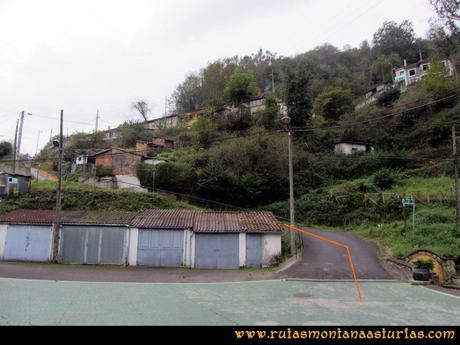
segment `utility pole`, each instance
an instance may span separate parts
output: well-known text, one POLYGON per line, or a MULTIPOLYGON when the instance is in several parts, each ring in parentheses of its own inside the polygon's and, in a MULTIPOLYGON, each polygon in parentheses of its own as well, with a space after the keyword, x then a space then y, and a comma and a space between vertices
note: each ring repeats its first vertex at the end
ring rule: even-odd
POLYGON ((13 169, 13 174, 15 174, 16 170, 17 151, 17 142, 18 126, 19 120, 17 120, 15 131, 14 142, 13 162, 13 166, 12 171, 13 169))
POLYGON ((19 127, 18 139, 16 148, 17 152, 16 154, 19 158, 20 152, 21 143, 22 133, 24 119, 25 111, 21 111, 19 127))
POLYGON ((454 171, 455 199, 456 210, 455 217, 455 222, 457 231, 459 231, 460 227, 460 206, 459 193, 458 172, 458 157, 456 139, 456 129, 454 124, 452 127, 452 134, 453 156, 454 171))
POLYGON ((95 133, 97 133, 98 129, 99 112, 99 109, 97 109, 96 120, 95 133))
POLYGON ((155 190, 155 183, 156 173, 156 169, 155 165, 153 165, 152 178, 152 192, 156 191, 155 190))
POLYGON ((50 132, 50 142, 52 140, 52 136, 53 130, 51 127, 50 132))
POLYGON ((35 156, 37 155, 38 151, 39 144, 39 140, 41 132, 41 130, 38 130, 38 134, 37 139, 36 149, 35 156))
MULTIPOLYGON (((292 129, 290 125, 291 119, 286 113, 281 119, 284 124, 286 129, 288 132, 288 147, 289 181, 289 191, 290 199, 289 197, 290 225, 295 227, 294 194, 293 171, 293 161, 292 138, 292 129)), ((294 230, 290 228, 290 240, 291 254, 296 254, 296 243, 295 239, 296 235, 294 230)))
POLYGON ((290 221, 291 225, 295 226, 295 221, 294 200, 294 196, 293 175, 293 162, 292 141, 292 132, 293 131, 289 130, 288 135, 288 143, 289 175, 289 181, 290 203, 290 221))
MULTIPOLYGON (((24 120, 24 116, 26 115, 25 111, 21 111, 19 127, 18 139, 17 148, 17 155, 19 158, 21 146, 22 133, 24 120)), ((27 113, 27 115, 32 115, 31 113, 27 113)))
POLYGON ((275 88, 274 77, 274 73, 273 66, 271 67, 271 71, 272 91, 273 95, 275 95, 275 88))
POLYGON ((53 226, 53 241, 52 262, 57 264, 59 253, 59 237, 61 218, 61 201, 62 179, 62 172, 63 150, 63 110, 61 110, 60 117, 60 131, 58 147, 59 147, 59 153, 58 176, 58 182, 56 196, 56 203, 55 218, 53 226))

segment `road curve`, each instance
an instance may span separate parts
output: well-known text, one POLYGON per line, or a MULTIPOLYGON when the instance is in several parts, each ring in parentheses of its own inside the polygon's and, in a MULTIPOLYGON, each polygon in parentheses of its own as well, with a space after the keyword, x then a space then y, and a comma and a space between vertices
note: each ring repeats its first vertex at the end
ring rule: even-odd
MULTIPOLYGON (((333 244, 305 234, 301 235, 304 245, 303 253, 300 261, 289 268, 280 273, 280 277, 285 278, 322 279, 353 279, 347 255, 345 250, 333 244)), ((378 255, 378 248, 374 243, 365 240, 353 233, 349 232, 337 232, 325 231, 309 228, 304 228, 305 230, 349 246, 358 279, 390 279, 390 276, 380 263, 378 255)))

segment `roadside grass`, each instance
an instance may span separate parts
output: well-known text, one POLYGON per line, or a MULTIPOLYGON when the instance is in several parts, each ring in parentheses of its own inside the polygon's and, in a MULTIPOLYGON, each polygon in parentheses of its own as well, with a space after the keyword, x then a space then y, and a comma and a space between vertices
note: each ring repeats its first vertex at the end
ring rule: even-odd
POLYGON ((405 179, 393 186, 388 192, 393 193, 398 193, 408 195, 412 194, 416 196, 421 199, 425 200, 429 197, 434 198, 439 198, 439 196, 452 196, 453 191, 454 183, 453 179, 447 176, 442 176, 440 177, 413 177, 405 179))
POLYGON ((354 231, 364 237, 375 240, 379 243, 391 248, 393 257, 402 257, 417 249, 429 249, 440 255, 456 259, 457 263, 460 256, 460 237, 455 228, 454 223, 454 209, 443 206, 431 207, 423 206, 416 211, 416 215, 415 232, 412 228, 412 212, 408 211, 407 227, 404 231, 404 222, 402 219, 384 224, 373 224, 365 222, 360 224, 347 226, 345 230, 354 231))

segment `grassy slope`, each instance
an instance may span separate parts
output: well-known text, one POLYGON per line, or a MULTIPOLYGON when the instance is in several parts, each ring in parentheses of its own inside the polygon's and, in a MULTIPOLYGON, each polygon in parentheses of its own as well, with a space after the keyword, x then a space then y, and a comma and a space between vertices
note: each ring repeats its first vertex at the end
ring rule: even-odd
POLYGON ((380 243, 390 247, 394 256, 403 256, 418 248, 425 248, 430 249, 441 255, 455 257, 460 256, 460 236, 455 232, 454 219, 455 210, 446 203, 439 203, 437 199, 441 194, 445 196, 452 193, 453 181, 448 177, 443 176, 430 178, 422 177, 415 177, 404 179, 385 193, 398 193, 402 195, 415 195, 422 200, 426 200, 426 195, 430 195, 431 204, 418 202, 416 213, 416 222, 415 233, 412 229, 412 209, 407 209, 407 228, 405 232, 402 214, 401 219, 387 223, 379 224, 374 224, 367 222, 348 226, 347 230, 355 231, 368 238, 374 239, 380 243))
MULTIPOLYGON (((139 193, 127 191, 104 189, 74 182, 65 182, 63 187, 62 202, 63 209, 74 210, 112 210, 135 211, 151 208, 162 208, 197 209, 197 207, 191 205, 174 199, 153 193, 139 193)), ((32 185, 32 189, 29 194, 12 198, 4 201, 0 201, 0 213, 2 213, 20 208, 29 209, 52 209, 55 204, 55 189, 56 183, 48 181, 34 181, 32 185)))

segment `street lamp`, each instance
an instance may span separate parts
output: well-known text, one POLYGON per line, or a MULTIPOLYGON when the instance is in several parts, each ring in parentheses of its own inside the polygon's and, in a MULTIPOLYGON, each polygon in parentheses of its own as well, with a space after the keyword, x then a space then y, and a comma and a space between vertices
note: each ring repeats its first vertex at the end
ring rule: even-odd
MULTIPOLYGON (((290 125, 291 119, 288 114, 284 114, 281 118, 281 122, 284 124, 285 128, 288 133, 288 147, 289 169, 289 185, 290 203, 289 201, 290 209, 290 222, 291 226, 295 225, 294 200, 293 172, 292 146, 292 129, 290 125)), ((294 230, 290 228, 290 238, 291 254, 294 254, 296 251, 294 230)))

